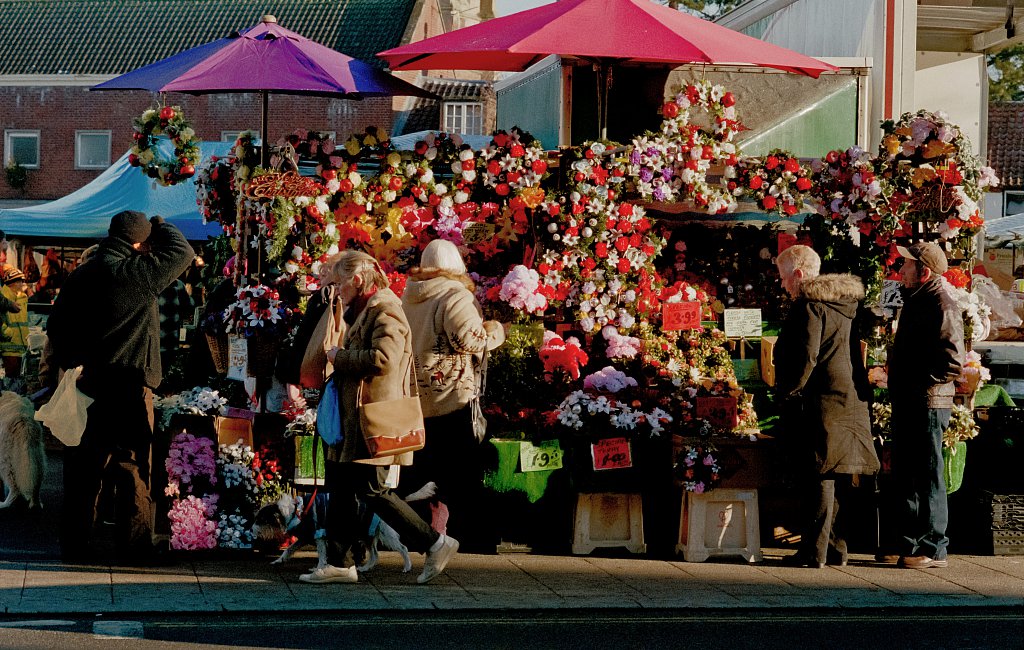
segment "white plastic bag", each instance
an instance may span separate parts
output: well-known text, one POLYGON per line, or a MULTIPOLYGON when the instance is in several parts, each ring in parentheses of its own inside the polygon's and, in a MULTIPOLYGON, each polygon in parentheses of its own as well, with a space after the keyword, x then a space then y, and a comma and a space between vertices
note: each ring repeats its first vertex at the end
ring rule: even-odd
POLYGON ((59 441, 68 446, 79 446, 87 420, 87 410, 94 400, 77 389, 77 381, 83 368, 79 366, 65 372, 50 400, 36 411, 34 418, 44 424, 59 441))

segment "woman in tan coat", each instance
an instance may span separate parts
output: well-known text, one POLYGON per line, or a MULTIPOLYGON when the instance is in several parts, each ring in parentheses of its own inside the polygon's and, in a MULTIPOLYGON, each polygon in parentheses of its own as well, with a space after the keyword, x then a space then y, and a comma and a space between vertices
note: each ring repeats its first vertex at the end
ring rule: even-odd
POLYGON ((456 246, 448 241, 435 239, 426 246, 421 257, 421 267, 411 270, 401 303, 412 328, 421 403, 425 418, 426 446, 417 456, 416 467, 403 478, 404 486, 414 491, 426 482, 434 482, 437 488, 436 498, 431 501, 435 529, 444 530, 442 522, 447 519, 448 528, 461 537, 471 530, 465 523, 472 517, 479 522, 474 505, 478 500, 482 477, 478 460, 479 444, 472 427, 470 403, 479 393, 482 354, 504 343, 504 330, 497 321, 484 321, 473 291, 474 286, 456 246))
POLYGON ((331 261, 337 278, 337 292, 345 307, 344 318, 347 327, 340 345, 329 350, 327 355, 334 368, 334 378, 338 389, 343 440, 327 450, 325 466, 325 485, 331 495, 327 513, 327 534, 335 563, 350 565, 343 568, 331 564, 301 577, 305 582, 357 582, 357 572, 349 557, 354 544, 362 535, 359 501, 398 532, 403 542, 412 550, 427 553, 424 569, 417 581, 422 584, 437 576, 458 550, 458 540, 437 533, 385 484, 390 464, 411 465, 412 455, 372 459, 362 435, 356 395, 362 382, 364 403, 397 399, 411 394, 410 367, 413 359, 410 329, 398 298, 390 289, 387 279, 376 260, 364 253, 350 250, 341 253, 331 261))

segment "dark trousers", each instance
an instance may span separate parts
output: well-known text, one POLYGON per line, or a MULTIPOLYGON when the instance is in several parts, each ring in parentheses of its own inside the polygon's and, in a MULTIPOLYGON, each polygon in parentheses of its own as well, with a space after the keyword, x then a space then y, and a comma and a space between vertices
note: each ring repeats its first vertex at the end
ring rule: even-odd
POLYGON ((388 467, 356 463, 343 463, 325 461, 325 486, 331 496, 327 510, 327 536, 331 544, 332 563, 349 563, 353 546, 368 533, 368 522, 360 513, 360 501, 368 513, 377 515, 397 532, 406 546, 412 551, 425 552, 441 537, 400 498, 389 488, 384 485, 388 472, 388 467))
POLYGON ((830 548, 840 558, 847 557, 848 516, 840 516, 840 504, 849 504, 852 494, 851 475, 829 474, 808 478, 805 489, 804 514, 805 525, 801 532, 801 554, 808 559, 813 559, 818 562, 826 562, 830 548))
POLYGON ((447 505, 449 513, 448 529, 454 537, 461 539, 460 535, 469 528, 469 522, 479 515, 476 505, 480 499, 482 476, 480 457, 480 445, 473 434, 470 416, 470 408, 467 406, 452 413, 441 416, 425 418, 426 446, 416 453, 413 467, 402 467, 400 493, 407 495, 420 489, 426 482, 433 481, 438 485, 437 499, 447 505))
POLYGON ((94 403, 88 408, 87 425, 79 446, 65 448, 63 465, 64 499, 60 531, 62 553, 71 554, 83 551, 91 538, 101 484, 105 480, 113 481, 115 493, 115 542, 119 554, 151 550, 154 511, 151 493, 151 454, 153 435, 153 396, 151 390, 143 386, 107 385, 94 393, 94 403))
POLYGON ((901 512, 899 550, 902 555, 923 555, 937 559, 945 559, 949 540, 945 535, 948 522, 948 511, 946 489, 943 473, 942 438, 951 416, 951 409, 929 409, 924 401, 914 404, 894 400, 892 420, 892 472, 898 507, 901 512))

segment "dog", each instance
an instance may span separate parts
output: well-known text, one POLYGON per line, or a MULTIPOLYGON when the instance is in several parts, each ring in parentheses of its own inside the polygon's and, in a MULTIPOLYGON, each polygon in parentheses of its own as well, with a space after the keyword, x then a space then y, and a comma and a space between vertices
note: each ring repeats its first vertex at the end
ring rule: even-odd
MULTIPOLYGON (((301 548, 313 542, 317 550, 317 569, 328 565, 326 532, 321 523, 326 521, 326 510, 329 499, 329 494, 315 493, 314 502, 308 509, 303 497, 294 498, 285 494, 275 502, 262 507, 255 516, 252 531, 256 545, 265 548, 279 548, 291 539, 295 538, 272 564, 284 564, 301 548)), ((400 553, 403 559, 403 574, 412 570, 412 561, 408 549, 401 541, 398 532, 373 514, 364 544, 366 551, 366 560, 356 568, 358 572, 365 573, 375 567, 379 560, 379 546, 400 553)), ((408 502, 432 498, 436 492, 436 485, 432 481, 404 499, 408 502)))
POLYGON ((34 418, 34 409, 31 401, 14 392, 7 391, 0 394, 0 480, 7 488, 7 497, 0 505, 0 509, 8 508, 15 504, 19 497, 27 501, 29 510, 33 511, 41 509, 40 491, 46 468, 46 461, 43 429, 34 418))

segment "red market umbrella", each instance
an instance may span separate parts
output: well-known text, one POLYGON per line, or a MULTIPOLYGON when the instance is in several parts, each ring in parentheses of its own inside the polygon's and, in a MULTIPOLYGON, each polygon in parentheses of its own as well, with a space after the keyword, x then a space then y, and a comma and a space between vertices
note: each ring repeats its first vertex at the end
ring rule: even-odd
MULTIPOLYGON (((93 90, 143 89, 152 91, 200 94, 254 92, 262 95, 262 138, 268 138, 268 97, 271 93, 360 99, 364 97, 406 95, 435 97, 426 91, 363 62, 324 46, 278 25, 275 17, 266 15, 258 25, 233 33, 227 37, 177 54, 95 86, 93 90)), ((265 164, 269 147, 263 147, 265 164)))
POLYGON ((773 68, 817 78, 822 72, 838 69, 833 66, 785 48, 779 47, 648 0, 561 0, 556 3, 521 12, 378 53, 395 70, 460 69, 521 71, 551 54, 594 65, 598 72, 598 83, 605 83, 598 107, 603 138, 605 131, 608 67, 625 62, 670 65, 689 63, 730 64, 773 68))

